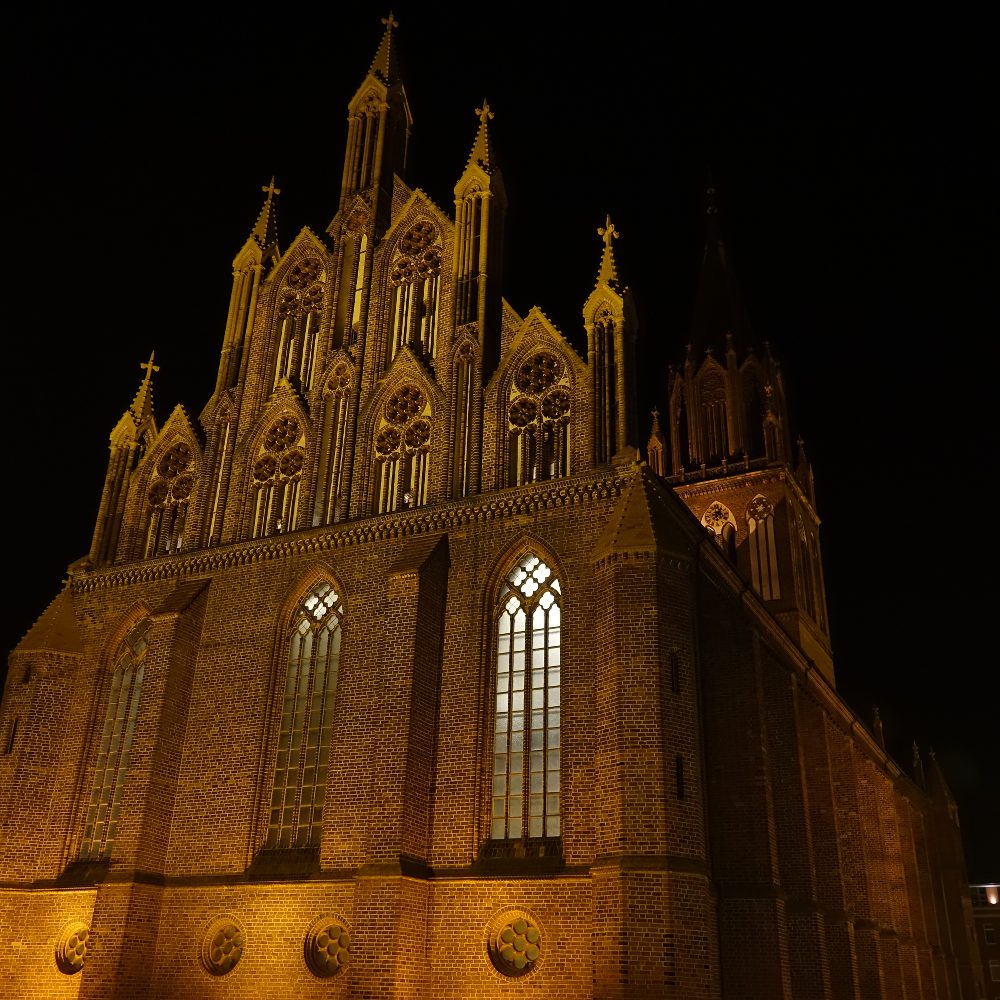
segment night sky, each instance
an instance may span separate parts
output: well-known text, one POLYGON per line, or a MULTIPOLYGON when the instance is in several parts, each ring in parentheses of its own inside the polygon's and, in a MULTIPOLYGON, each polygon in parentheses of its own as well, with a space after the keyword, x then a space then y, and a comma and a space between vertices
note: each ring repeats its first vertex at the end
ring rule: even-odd
MULTIPOLYGON (((489 5, 503 15, 401 2, 394 10, 403 76, 415 120, 407 179, 448 213, 478 125, 473 111, 486 98, 496 115, 490 127, 509 198, 504 294, 522 316, 535 303, 582 350, 582 306, 596 280, 606 213, 621 233, 614 247, 621 277, 633 290, 640 318, 641 414, 665 403, 666 367, 683 359, 702 246, 702 192, 711 178, 719 194, 723 231, 754 334, 782 360, 793 424, 814 467, 838 690, 864 720, 879 705, 890 752, 909 770, 912 741, 937 754, 959 803, 971 881, 1000 881, 1000 686, 993 626, 1000 602, 994 485, 997 463, 997 159, 997 74, 985 25, 956 16, 925 23, 815 8, 778 16, 701 14, 615 2, 601 16, 565 5, 489 5)), ((140 386, 140 364, 156 351, 155 406, 160 426, 179 402, 195 422, 214 385, 230 291, 232 259, 249 233, 273 173, 282 248, 306 225, 322 234, 337 205, 349 102, 379 45, 386 8, 362 4, 345 14, 336 5, 290 8, 269 20, 168 6, 133 9, 126 20, 84 7, 13 16, 4 68, 7 270, 5 407, 9 424, 6 516, 11 563, 3 639, 11 650, 59 590, 68 565, 88 550, 106 465, 108 435, 140 386)))

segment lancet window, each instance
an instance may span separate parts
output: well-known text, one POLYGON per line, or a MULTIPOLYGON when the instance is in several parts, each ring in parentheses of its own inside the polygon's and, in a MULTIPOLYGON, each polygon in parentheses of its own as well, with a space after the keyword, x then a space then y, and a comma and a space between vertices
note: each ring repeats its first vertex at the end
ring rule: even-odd
POLYGON ((456 242, 458 257, 456 268, 458 279, 456 290, 456 324, 461 325, 478 320, 478 300, 479 276, 482 269, 482 235, 486 206, 482 192, 473 187, 465 196, 458 207, 456 222, 456 242))
POLYGON ((79 854, 81 859, 110 858, 117 830, 124 788, 138 715, 151 622, 146 618, 132 629, 117 651, 95 765, 95 771, 86 816, 84 834, 79 854))
POLYGON ((472 412, 475 363, 475 352, 471 344, 467 341, 459 347, 456 355, 454 401, 454 461, 452 495, 457 498, 465 497, 471 490, 472 412))
POLYGON ((421 506, 426 502, 430 470, 430 453, 432 428, 430 404, 423 392, 415 385, 403 385, 392 394, 385 404, 375 431, 374 450, 374 513, 384 513, 403 508, 421 506))
POLYGON ((341 362, 336 365, 327 382, 324 390, 323 469, 319 481, 319 493, 316 506, 320 520, 316 523, 331 523, 343 517, 346 500, 345 464, 353 382, 351 370, 347 363, 341 362))
POLYGON ((324 298, 324 275, 320 259, 310 257, 299 262, 290 271, 279 296, 276 313, 279 330, 275 383, 283 376, 304 391, 311 387, 315 360, 317 335, 324 298))
POLYGON ((571 401, 570 385, 563 362, 552 353, 539 352, 519 366, 514 377, 507 408, 507 485, 511 486, 566 476, 569 472, 571 401))
POLYGON ((730 561, 735 562, 736 552, 737 524, 732 513, 725 505, 715 500, 707 509, 702 517, 702 524, 711 532, 720 548, 725 552, 730 561))
POLYGON ((609 461, 616 448, 615 432, 618 406, 614 343, 614 319, 608 308, 603 308, 595 318, 593 339, 594 349, 594 411, 596 415, 594 449, 595 463, 600 464, 609 461))
POLYGON ((763 495, 757 494, 747 507, 748 547, 752 587, 767 601, 780 598, 780 588, 775 533, 774 511, 770 502, 763 495))
POLYGON ((305 464, 305 436, 297 417, 286 413, 272 423, 260 444, 252 472, 253 516, 253 538, 261 537, 292 530, 296 527, 302 470, 305 464))
POLYGON ((404 346, 408 346, 430 357, 434 357, 436 350, 442 262, 442 255, 437 228, 428 220, 416 222, 401 238, 398 251, 392 262, 390 274, 390 359, 404 346))
POLYGON ((148 522, 144 557, 149 558, 162 554, 181 550, 184 545, 187 516, 197 482, 193 467, 194 463, 191 448, 186 442, 178 441, 157 462, 147 493, 148 511, 148 522))
POLYGON ((493 714, 493 755, 490 836, 491 840, 515 840, 561 836, 560 764, 561 622, 561 587, 550 566, 532 553, 521 559, 501 586, 495 620, 495 710, 493 714))
POLYGON ((700 387, 703 423, 704 460, 708 462, 720 459, 728 454, 728 425, 725 381, 721 371, 711 370, 705 374, 700 387))
POLYGON ((287 667, 283 692, 268 825, 265 843, 266 848, 298 848, 319 845, 331 742, 331 725, 336 695, 344 606, 330 583, 322 582, 313 588, 299 605, 292 623, 287 646, 287 667))

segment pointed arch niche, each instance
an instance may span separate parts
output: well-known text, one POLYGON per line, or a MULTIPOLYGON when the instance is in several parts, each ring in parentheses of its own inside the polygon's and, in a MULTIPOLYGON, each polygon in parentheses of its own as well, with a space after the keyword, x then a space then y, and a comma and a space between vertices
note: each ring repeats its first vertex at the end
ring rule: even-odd
POLYGON ((715 540, 731 562, 735 563, 736 558, 737 528, 736 520, 728 507, 718 501, 713 501, 702 516, 701 521, 702 525, 711 532, 715 540))
POLYGON ((769 500, 759 493, 752 499, 747 508, 748 549, 751 579, 751 584, 764 600, 775 600, 780 598, 780 588, 775 530, 774 509, 769 500))
POLYGON ((441 288, 442 253, 440 233, 432 221, 424 219, 416 222, 402 235, 390 266, 389 279, 390 308, 389 313, 389 362, 404 345, 430 358, 436 357, 438 321, 441 288))
POLYGON ((506 461, 506 486, 514 486, 567 476, 570 470, 571 385, 565 362, 549 350, 539 350, 518 365, 514 372, 507 400, 506 461))
POLYGON ((500 585, 493 613, 493 681, 491 805, 488 837, 493 842, 561 837, 560 741, 561 737, 561 585, 551 565, 530 550, 517 561, 500 585))
POLYGON ((331 724, 336 698, 344 608, 337 589, 331 581, 319 578, 306 591, 295 607, 288 627, 279 646, 286 660, 282 689, 265 845, 266 849, 317 847, 320 841, 331 744, 331 724))
POLYGON ((148 618, 144 618, 130 629, 113 654, 114 663, 97 754, 79 856, 81 860, 108 859, 111 855, 116 835, 143 685, 147 647, 152 624, 148 618))
POLYGON ((423 390, 411 383, 405 383, 392 392, 384 404, 375 425, 373 457, 373 513, 387 513, 406 507, 416 507, 426 504, 431 462, 432 413, 429 400, 423 390))
POLYGON ((351 365, 340 360, 334 367, 324 386, 323 397, 320 467, 318 480, 314 524, 328 524, 342 519, 346 514, 348 499, 348 484, 346 480, 346 467, 352 412, 354 377, 351 365))
POLYGON ((301 478, 306 459, 305 446, 305 431, 298 416, 286 411, 273 419, 259 441, 252 468, 251 496, 253 516, 252 537, 257 538, 295 529, 297 519, 301 478))
POLYGON ((164 452, 156 463, 151 476, 147 492, 146 531, 143 557, 148 558, 181 550, 184 544, 189 508, 196 492, 197 480, 193 449, 186 441, 177 441, 164 452))
POLYGON ((316 341, 325 294, 325 273, 319 257, 307 256, 294 265, 286 274, 275 308, 277 350, 273 383, 276 387, 282 377, 305 392, 311 388, 316 354, 316 341))

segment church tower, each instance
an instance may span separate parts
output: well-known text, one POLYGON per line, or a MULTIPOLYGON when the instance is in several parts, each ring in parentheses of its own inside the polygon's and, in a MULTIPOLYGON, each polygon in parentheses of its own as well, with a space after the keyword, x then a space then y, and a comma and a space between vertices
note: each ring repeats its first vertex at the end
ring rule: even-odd
POLYGON ((751 329, 722 234, 717 191, 709 185, 704 202, 705 241, 689 339, 683 360, 668 371, 666 440, 655 410, 647 449, 652 467, 665 477, 790 636, 830 682, 834 681, 813 477, 801 437, 793 441, 781 367, 766 340, 758 344, 751 329))

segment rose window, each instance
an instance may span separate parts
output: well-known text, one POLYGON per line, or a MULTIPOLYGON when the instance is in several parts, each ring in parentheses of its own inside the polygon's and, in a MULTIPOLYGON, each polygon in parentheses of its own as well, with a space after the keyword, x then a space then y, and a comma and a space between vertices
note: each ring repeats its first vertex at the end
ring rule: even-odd
POLYGON ((557 357, 547 353, 539 353, 519 367, 515 380, 516 387, 524 392, 537 394, 555 384, 563 376, 563 366, 557 357))
POLYGON ((59 969, 66 975, 72 975, 81 971, 85 963, 88 950, 89 928, 81 922, 77 922, 65 927, 56 949, 56 962, 59 969))
POLYGON ((317 258, 307 258, 294 266, 287 277, 287 286, 294 288, 304 288, 316 281, 321 271, 321 264, 317 258))
POLYGON ((264 482, 272 478, 277 468, 277 460, 271 456, 265 455, 256 462, 253 472, 254 478, 260 482, 264 482))
POLYGON ((392 424, 404 424, 422 412, 426 405, 423 393, 417 388, 413 386, 404 386, 389 399, 385 407, 385 417, 392 424))
POLYGON ((533 399, 522 397, 512 402, 509 409, 509 417, 510 423, 517 427, 523 427, 535 421, 537 414, 537 405, 533 399))
POLYGON ((352 384, 352 380, 350 371, 347 365, 342 363, 337 365, 329 378, 327 382, 327 390, 332 393, 336 394, 340 394, 344 393, 350 389, 352 384))
POLYGON ((342 921, 327 917, 315 921, 307 934, 305 942, 305 960, 311 972, 319 978, 329 978, 343 971, 351 961, 350 947, 351 937, 349 930, 342 921))
POLYGON ((566 418, 570 409, 570 397, 567 389, 557 388, 547 394, 542 401, 542 412, 545 417, 553 420, 566 418))
POLYGON ((279 467, 281 474, 287 477, 291 477, 297 475, 303 467, 305 459, 304 453, 299 449, 295 449, 283 455, 279 463, 279 467))
POLYGON ((489 956, 494 966, 502 975, 512 978, 521 977, 533 971, 540 959, 542 948, 542 934, 540 929, 532 919, 523 913, 508 913, 495 921, 489 939, 487 948, 489 956))
POLYGON ((416 255, 429 247, 435 242, 437 235, 436 227, 429 220, 422 220, 414 225, 402 238, 400 242, 400 251, 405 254, 416 255))
POLYGON ((414 421, 405 429, 404 436, 404 440, 407 447, 411 450, 416 450, 426 445, 429 440, 431 433, 431 425, 426 419, 419 419, 414 421))
POLYGON ((398 449, 401 439, 401 434, 397 429, 389 427, 381 430, 376 439, 376 451, 383 456, 387 456, 393 453, 398 449))
POLYGON ((191 449, 185 442, 179 442, 174 445, 162 456, 157 465, 157 473, 164 478, 172 478, 189 466, 191 461, 191 449))
POLYGON ((773 510, 770 503, 765 497, 758 495, 752 500, 747 509, 748 517, 758 521, 762 521, 773 514, 773 510))
POLYGON ((171 488, 171 495, 174 500, 179 501, 185 500, 192 494, 194 487, 194 480, 192 476, 188 475, 178 476, 171 488))
POLYGON ((224 975, 231 971, 240 960, 245 946, 245 936, 241 928, 231 918, 221 918, 210 926, 203 942, 202 951, 202 962, 207 971, 213 975, 224 975))
POLYGON ((153 482, 149 489, 148 498, 150 503, 155 506, 162 504, 166 499, 169 493, 169 487, 166 481, 160 479, 153 482))
POLYGON ((277 452, 284 451, 296 442, 300 435, 299 423, 294 416, 284 416, 277 420, 268 431, 263 445, 268 451, 277 452))

